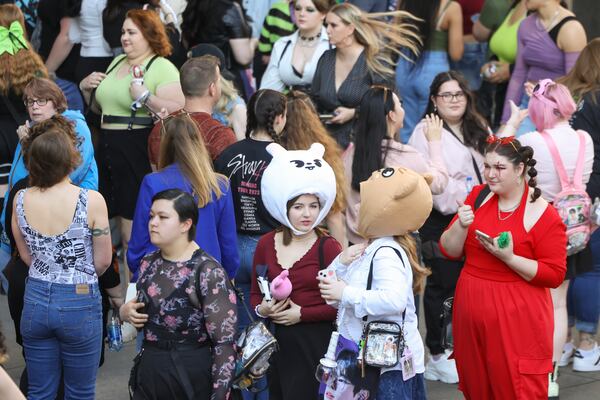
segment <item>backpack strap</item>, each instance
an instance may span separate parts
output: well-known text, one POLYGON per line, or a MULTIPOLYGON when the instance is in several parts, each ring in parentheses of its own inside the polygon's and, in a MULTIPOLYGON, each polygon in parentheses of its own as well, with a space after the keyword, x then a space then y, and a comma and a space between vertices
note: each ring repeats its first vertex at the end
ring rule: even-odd
POLYGON ((473 209, 474 211, 478 209, 482 204, 485 199, 491 192, 489 185, 485 185, 485 186, 480 192, 477 196, 475 200, 473 209))
MULTIPOLYGON (((91 112, 93 104, 95 100, 95 95, 97 88, 95 88, 91 90, 89 105, 84 115, 85 116, 87 117, 90 112, 91 112)), ((122 55, 120 59, 117 61, 115 63, 112 67, 107 70, 105 74, 108 75, 114 70, 125 60, 127 56, 126 55, 122 55)))
POLYGON ((575 185, 578 187, 583 184, 583 174, 585 154, 585 136, 582 130, 576 130, 579 137, 579 142, 580 140, 578 155, 577 162, 574 174, 573 183, 575 185))
POLYGON ((578 131, 580 142, 577 162, 574 176, 572 181, 570 181, 565 167, 555 142, 549 133, 545 130, 541 132, 542 139, 544 139, 550 152, 552 158, 554 162, 560 181, 562 190, 563 190, 570 186, 579 187, 582 181, 585 146, 584 136, 578 131), (576 184, 577 181, 580 184, 576 184))

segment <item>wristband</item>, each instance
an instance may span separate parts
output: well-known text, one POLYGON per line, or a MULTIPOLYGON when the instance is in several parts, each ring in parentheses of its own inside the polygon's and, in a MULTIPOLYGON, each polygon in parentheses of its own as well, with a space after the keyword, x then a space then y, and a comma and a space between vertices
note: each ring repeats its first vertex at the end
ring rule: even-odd
POLYGON ((260 306, 260 304, 256 306, 254 310, 256 315, 260 318, 265 319, 268 317, 262 315, 258 310, 260 306))

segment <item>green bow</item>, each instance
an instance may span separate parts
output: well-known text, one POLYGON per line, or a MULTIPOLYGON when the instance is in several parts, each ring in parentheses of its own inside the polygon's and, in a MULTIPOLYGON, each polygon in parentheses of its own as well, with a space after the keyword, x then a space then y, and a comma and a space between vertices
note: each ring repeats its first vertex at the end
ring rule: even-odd
POLYGON ((21 25, 18 21, 13 21, 8 29, 6 27, 0 26, 0 56, 6 52, 13 55, 20 49, 25 49, 28 47, 25 40, 24 33, 23 29, 21 25))

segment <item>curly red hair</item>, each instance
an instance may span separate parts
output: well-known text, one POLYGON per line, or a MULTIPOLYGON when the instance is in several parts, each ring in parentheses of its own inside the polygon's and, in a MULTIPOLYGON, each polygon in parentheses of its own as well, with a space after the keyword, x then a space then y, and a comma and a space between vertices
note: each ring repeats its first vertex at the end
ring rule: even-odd
POLYGON ((143 36, 148 42, 154 53, 162 57, 166 57, 172 54, 172 48, 165 27, 156 12, 148 10, 138 9, 128 10, 126 15, 140 30, 143 36))
POLYGON ((0 94, 7 95, 10 90, 18 96, 21 96, 26 85, 35 77, 48 77, 46 68, 41 58, 32 48, 26 37, 26 31, 23 14, 19 8, 13 4, 0 5, 0 26, 8 28, 12 22, 19 21, 25 33, 25 38, 28 49, 21 49, 13 55, 6 53, 0 55, 0 94))

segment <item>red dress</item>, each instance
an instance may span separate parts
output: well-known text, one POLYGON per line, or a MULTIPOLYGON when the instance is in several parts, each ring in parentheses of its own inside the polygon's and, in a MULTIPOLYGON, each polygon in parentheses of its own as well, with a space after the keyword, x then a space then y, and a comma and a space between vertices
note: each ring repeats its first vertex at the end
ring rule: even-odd
MULTIPOLYGON (((475 212, 475 219, 469 228, 464 247, 465 263, 456 287, 453 315, 454 354, 460 381, 459 388, 467 399, 547 399, 548 375, 552 368, 553 306, 548 287, 558 287, 563 281, 566 269, 566 243, 565 226, 551 204, 528 233, 523 226, 525 203, 530 200, 526 189, 519 205, 513 215, 502 213, 500 221, 498 214, 498 198, 495 194, 475 212), (513 233, 514 254, 538 261, 538 272, 532 280, 526 281, 501 261, 486 250, 475 238, 475 229, 494 237, 504 231, 513 233)), ((478 194, 484 186, 475 187, 464 203, 472 206, 478 194)), ((456 215, 450 226, 457 220, 456 215)))

